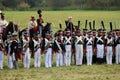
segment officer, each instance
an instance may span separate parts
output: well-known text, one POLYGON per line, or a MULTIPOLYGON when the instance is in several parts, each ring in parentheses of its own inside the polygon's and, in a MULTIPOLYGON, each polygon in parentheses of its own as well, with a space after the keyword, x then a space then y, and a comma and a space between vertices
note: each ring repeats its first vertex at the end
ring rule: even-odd
POLYGON ((0 26, 0 28, 6 28, 7 25, 8 27, 8 22, 7 22, 3 13, 1 13, 0 26))
POLYGON ((5 29, 8 25, 8 23, 5 18, 4 13, 0 13, 1 14, 0 25, 0 33, 3 33, 4 27, 5 29))
POLYGON ((71 32, 75 31, 75 29, 74 25, 72 21, 73 20, 72 16, 69 16, 67 21, 65 21, 66 26, 65 30, 66 32, 68 28, 71 32))
POLYGON ((39 19, 37 19, 37 24, 38 28, 37 32, 38 30, 40 34, 40 36, 42 36, 43 24, 44 22, 42 16, 42 10, 38 10, 37 12, 39 16, 39 19))
POLYGON ((31 18, 28 24, 29 29, 33 28, 37 26, 37 23, 34 16, 31 16, 31 18))

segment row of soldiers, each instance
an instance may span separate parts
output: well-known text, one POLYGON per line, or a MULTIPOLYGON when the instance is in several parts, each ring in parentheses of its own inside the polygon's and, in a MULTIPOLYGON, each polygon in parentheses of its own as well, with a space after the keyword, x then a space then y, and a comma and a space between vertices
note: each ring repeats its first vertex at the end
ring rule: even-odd
MULTIPOLYGON (((115 53, 116 63, 117 64, 119 64, 120 62, 120 30, 118 29, 114 30, 113 31, 111 27, 111 31, 108 32, 103 28, 97 30, 94 28, 89 31, 87 31, 86 27, 83 31, 79 28, 79 24, 78 23, 78 27, 74 27, 73 23, 72 22, 72 17, 69 17, 67 22, 66 20, 66 26, 65 30, 59 29, 55 34, 53 39, 51 32, 49 31, 46 32, 44 37, 41 36, 41 32, 43 27, 41 27, 43 21, 41 15, 41 11, 38 11, 40 19, 36 21, 32 16, 28 26, 30 27, 26 29, 22 32, 22 37, 21 41, 17 36, 19 35, 15 32, 13 33, 9 32, 7 35, 6 45, 3 44, 2 36, 1 34, 0 41, 0 69, 3 69, 3 60, 4 53, 7 53, 8 59, 8 66, 11 70, 13 68, 17 69, 18 67, 18 59, 22 59, 23 64, 24 67, 26 68, 30 68, 30 64, 31 56, 35 57, 34 58, 34 67, 40 67, 41 63, 41 54, 44 53, 44 59, 45 67, 47 68, 52 67, 53 61, 53 53, 56 53, 56 66, 64 66, 62 65, 70 66, 72 63, 72 57, 74 54, 74 60, 76 65, 79 66, 83 64, 84 55, 86 55, 86 59, 87 65, 92 65, 93 62, 96 62, 100 64, 103 63, 104 55, 106 55, 106 60, 107 64, 112 64, 113 53, 115 53), (34 37, 30 37, 31 34, 30 31, 34 26, 34 31, 33 36, 34 37), (40 28, 36 29, 36 27, 38 24, 40 28), (98 35, 97 33, 98 31, 98 35)), ((60 27, 61 29, 61 25, 60 23, 60 27)), ((80 23, 80 21, 77 22, 80 23)))

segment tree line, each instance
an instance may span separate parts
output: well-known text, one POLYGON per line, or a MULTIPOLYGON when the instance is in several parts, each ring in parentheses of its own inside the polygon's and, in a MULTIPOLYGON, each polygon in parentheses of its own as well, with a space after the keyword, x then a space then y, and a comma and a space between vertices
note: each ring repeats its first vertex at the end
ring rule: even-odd
POLYGON ((37 9, 52 10, 120 10, 120 0, 0 0, 0 9, 5 10, 32 10, 37 9))

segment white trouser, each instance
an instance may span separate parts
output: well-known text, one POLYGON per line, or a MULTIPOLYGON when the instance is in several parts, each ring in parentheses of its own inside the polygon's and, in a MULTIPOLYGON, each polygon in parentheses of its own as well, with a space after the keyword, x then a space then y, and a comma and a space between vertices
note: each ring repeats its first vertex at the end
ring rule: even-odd
POLYGON ((23 64, 25 68, 30 68, 30 58, 31 56, 29 48, 28 48, 24 54, 23 60, 23 64))
POLYGON ((63 56, 62 51, 58 51, 56 54, 56 66, 58 67, 63 65, 63 56))
POLYGON ((101 45, 97 44, 97 58, 103 58, 104 54, 104 45, 101 45))
POLYGON ((76 65, 82 65, 83 55, 83 45, 75 45, 75 52, 76 50, 75 54, 76 56, 75 55, 76 59, 76 65))
POLYGON ((92 45, 89 46, 88 44, 86 48, 87 48, 86 56, 87 60, 87 65, 92 65, 92 61, 93 51, 92 45))
POLYGON ((16 59, 15 58, 15 54, 14 53, 12 54, 8 53, 8 66, 11 70, 13 67, 13 63, 16 59))
POLYGON ((4 57, 3 59, 4 54, 3 51, 0 51, 0 69, 3 69, 3 61, 4 57))
POLYGON ((112 54, 113 56, 112 46, 107 46, 107 47, 106 60, 107 64, 112 64, 112 54))
POLYGON ((66 66, 70 66, 71 62, 71 52, 72 54, 71 49, 71 45, 65 45, 65 51, 66 49, 65 56, 65 62, 66 66))
POLYGON ((63 52, 63 64, 64 66, 66 62, 65 61, 65 52, 63 52))
POLYGON ((120 44, 118 44, 115 49, 116 49, 116 64, 119 64, 120 62, 120 44))
POLYGON ((40 63, 41 55, 41 49, 39 48, 34 54, 34 67, 40 67, 41 61, 40 63))
POLYGON ((48 48, 46 53, 45 54, 45 67, 47 68, 52 67, 52 48, 48 48))

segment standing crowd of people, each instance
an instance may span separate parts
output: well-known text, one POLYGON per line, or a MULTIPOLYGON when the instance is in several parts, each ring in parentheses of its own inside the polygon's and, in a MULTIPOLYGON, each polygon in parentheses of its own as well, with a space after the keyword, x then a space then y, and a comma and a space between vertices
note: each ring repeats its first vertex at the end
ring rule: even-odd
POLYGON ((3 35, 6 30, 6 27, 9 27, 9 24, 5 19, 4 15, 1 11, 0 30, 0 69, 3 69, 4 54, 8 54, 7 55, 8 68, 12 69, 13 68, 18 69, 18 62, 20 58, 21 60, 24 68, 30 68, 31 58, 32 55, 34 59, 34 67, 38 69, 41 65, 41 58, 42 52, 44 55, 44 59, 45 67, 48 68, 52 67, 53 62, 54 58, 53 56, 55 53, 56 57, 56 65, 57 67, 62 66, 71 66, 72 62, 73 61, 74 61, 75 65, 80 66, 84 63, 85 63, 90 66, 94 63, 101 64, 105 62, 108 64, 112 65, 113 61, 114 62, 119 65, 120 61, 120 29, 113 29, 113 26, 111 21, 110 24, 110 32, 105 29, 104 23, 105 22, 101 21, 101 28, 97 30, 95 28, 95 21, 93 21, 93 26, 91 22, 89 22, 89 25, 90 29, 88 30, 87 28, 88 20, 86 20, 84 29, 81 29, 80 22, 79 20, 77 26, 74 25, 72 21, 72 17, 70 16, 66 22, 65 20, 66 26, 66 27, 63 31, 61 23, 60 25, 60 29, 54 34, 53 38, 52 33, 50 26, 52 24, 48 23, 45 27, 43 26, 42 11, 38 10, 39 19, 36 20, 34 16, 31 16, 31 18, 28 24, 27 28, 21 31, 14 31, 14 26, 11 27, 13 27, 13 31, 8 31, 6 35, 7 35, 7 39, 3 41, 3 35), (74 60, 71 59, 73 59, 74 56, 74 60))

